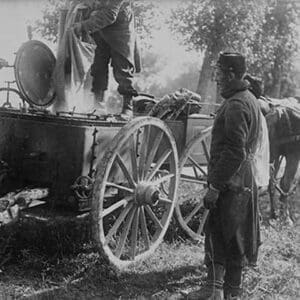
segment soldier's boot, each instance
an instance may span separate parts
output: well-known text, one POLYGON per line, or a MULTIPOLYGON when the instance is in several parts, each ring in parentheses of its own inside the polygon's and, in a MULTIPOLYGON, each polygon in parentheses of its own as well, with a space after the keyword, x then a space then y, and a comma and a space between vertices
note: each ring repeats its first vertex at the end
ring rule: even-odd
POLYGON ((96 113, 100 115, 105 115, 107 114, 106 101, 106 92, 105 90, 101 90, 94 93, 94 108, 96 109, 96 113))
POLYGON ((133 117, 133 103, 132 96, 130 95, 124 95, 123 98, 123 103, 121 115, 122 118, 127 121, 131 120, 133 117))
POLYGON ((224 281, 224 296, 225 300, 237 300, 241 299, 242 293, 241 283, 242 279, 242 269, 241 267, 231 266, 227 266, 224 281))
POLYGON ((223 294, 223 286, 224 272, 224 268, 222 265, 218 264, 213 264, 208 267, 208 269, 207 278, 205 283, 204 284, 200 289, 190 293, 187 297, 188 300, 222 300, 224 299, 223 294))

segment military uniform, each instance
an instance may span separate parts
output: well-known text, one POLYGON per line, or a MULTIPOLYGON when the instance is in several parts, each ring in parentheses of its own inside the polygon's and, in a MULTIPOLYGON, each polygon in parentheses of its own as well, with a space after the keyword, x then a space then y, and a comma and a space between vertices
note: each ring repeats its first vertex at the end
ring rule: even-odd
POLYGON ((217 113, 212 132, 211 155, 208 171, 208 182, 221 191, 216 209, 212 210, 208 221, 207 232, 208 236, 216 240, 214 244, 214 254, 207 243, 207 253, 213 255, 215 261, 224 264, 228 262, 227 256, 230 256, 231 263, 241 266, 245 257, 251 263, 255 263, 259 243, 257 205, 257 188, 253 177, 251 165, 258 141, 261 125, 259 105, 255 98, 247 89, 247 84, 242 81, 235 81, 232 85, 232 89, 223 95, 226 99, 217 113), (214 232, 218 236, 223 238, 215 237, 214 232))
POLYGON ((221 53, 218 62, 218 81, 224 101, 217 112, 213 126, 210 153, 210 160, 208 166, 208 179, 209 189, 204 198, 204 204, 210 211, 205 227, 205 263, 207 267, 207 277, 205 285, 199 290, 190 295, 187 299, 210 299, 219 300, 223 299, 223 292, 226 299, 238 298, 241 293, 242 268, 247 263, 256 263, 258 248, 260 242, 259 233, 259 225, 257 201, 258 197, 256 184, 253 171, 255 154, 261 137, 261 116, 258 102, 252 93, 248 90, 249 84, 242 79, 246 69, 244 57, 235 53, 221 53))
POLYGON ((112 65, 114 76, 119 85, 118 90, 121 95, 135 96, 137 93, 132 85, 133 75, 135 71, 140 71, 139 57, 135 56, 136 50, 136 38, 134 28, 134 14, 129 0, 97 0, 94 4, 89 18, 81 23, 82 29, 85 31, 90 32, 95 41, 97 46, 96 50, 94 63, 92 66, 92 74, 93 78, 92 91, 96 93, 107 89, 108 83, 108 67, 110 60, 112 65))
MULTIPOLYGON (((257 203, 258 197, 256 184, 252 172, 252 162, 260 134, 261 123, 259 106, 254 96, 247 89, 247 84, 242 81, 234 81, 226 93, 222 93, 225 100, 217 113, 212 132, 211 150, 208 171, 208 183, 220 190, 220 195, 215 209, 211 210, 207 223, 206 230, 205 250, 206 254, 205 261, 207 265, 212 263, 224 266, 227 272, 227 277, 233 274, 232 270, 236 270, 240 273, 245 262, 252 263, 256 262, 259 243, 259 224, 257 203)), ((241 276, 233 283, 230 289, 239 289, 241 276)), ((232 278, 226 278, 225 272, 225 293, 226 291, 226 281, 233 282, 232 278)))

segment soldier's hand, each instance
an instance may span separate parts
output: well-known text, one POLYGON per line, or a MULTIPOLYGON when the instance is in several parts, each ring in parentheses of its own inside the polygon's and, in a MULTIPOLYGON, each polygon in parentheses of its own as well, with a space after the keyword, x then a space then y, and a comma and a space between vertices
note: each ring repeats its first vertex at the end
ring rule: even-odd
POLYGON ((72 28, 74 32, 77 37, 80 37, 82 34, 83 29, 81 23, 75 23, 72 28))
POLYGON ((216 203, 219 197, 220 191, 212 187, 210 187, 207 192, 205 196, 204 197, 204 207, 207 209, 212 209, 216 207, 216 203))

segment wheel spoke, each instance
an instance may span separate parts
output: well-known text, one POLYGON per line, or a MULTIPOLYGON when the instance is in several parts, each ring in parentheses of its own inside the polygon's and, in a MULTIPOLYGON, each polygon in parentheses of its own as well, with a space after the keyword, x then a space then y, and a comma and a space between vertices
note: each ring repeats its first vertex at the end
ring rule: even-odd
POLYGON ((136 183, 135 183, 133 178, 127 168, 123 160, 118 153, 116 156, 116 160, 123 172, 131 187, 135 187, 136 185, 136 183))
POLYGON ((123 231, 118 244, 115 254, 119 259, 121 255, 127 238, 129 232, 133 219, 133 218, 135 214, 136 208, 135 208, 133 209, 132 209, 127 217, 126 221, 124 225, 123 231))
POLYGON ((136 142, 133 135, 131 146, 130 149, 131 162, 132 168, 133 178, 135 181, 136 183, 138 180, 138 172, 137 159, 136 146, 136 142))
POLYGON ((204 140, 200 143, 202 143, 203 148, 207 161, 211 160, 210 159, 208 148, 205 141, 204 140))
POLYGON ((142 235, 146 245, 146 246, 147 251, 150 247, 150 241, 148 233, 147 225, 146 220, 144 209, 144 207, 141 207, 140 211, 140 215, 141 229, 142 235))
POLYGON ((125 208, 129 201, 130 199, 131 201, 132 197, 125 197, 125 198, 115 203, 108 208, 103 210, 101 217, 103 218, 114 211, 123 206, 125 208))
POLYGON ((139 226, 139 220, 140 208, 137 208, 136 212, 135 212, 132 229, 131 238, 131 257, 133 261, 136 255, 137 245, 138 228, 139 226))
POLYGON ((198 241, 202 239, 200 234, 203 230, 204 224, 203 220, 207 217, 203 202, 203 195, 207 188, 207 179, 209 155, 209 143, 211 132, 211 126, 209 126, 191 139, 187 146, 184 150, 180 159, 180 185, 179 189, 180 193, 175 208, 176 215, 179 223, 185 232, 192 238, 198 241))
POLYGON ((132 193, 135 191, 131 188, 130 188, 120 185, 110 182, 106 182, 106 185, 110 187, 112 187, 125 191, 132 193))
POLYGON ((163 197, 159 197, 159 202, 166 203, 164 204, 172 205, 173 201, 167 198, 163 197))
POLYGON ((207 183, 208 182, 204 180, 200 180, 188 175, 182 174, 181 173, 181 177, 180 177, 182 181, 198 184, 201 184, 206 185, 207 183))
POLYGON ((158 185, 168 180, 169 180, 175 176, 174 174, 169 174, 165 176, 159 178, 154 181, 151 182, 152 185, 158 185))
POLYGON ((204 226, 206 222, 207 216, 208 218, 209 210, 205 209, 205 210, 202 217, 202 221, 200 221, 200 225, 197 232, 199 235, 202 234, 204 226))
POLYGON ((147 156, 148 144, 149 144, 150 132, 150 126, 146 126, 145 125, 144 130, 142 141, 140 152, 139 165, 139 178, 142 179, 143 179, 145 168, 145 164, 147 156))
POLYGON ((147 161, 145 166, 145 170, 147 173, 150 169, 152 163, 155 157, 155 155, 157 152, 159 146, 163 137, 164 133, 162 131, 156 136, 147 159, 147 161))
POLYGON ((161 230, 163 229, 163 226, 156 216, 148 204, 146 207, 145 205, 145 209, 150 217, 158 228, 161 230))
MULTIPOLYGON (((101 160, 97 160, 94 186, 93 191, 97 192, 97 197, 92 197, 92 220, 96 230, 93 231, 93 237, 99 248, 115 266, 126 266, 148 255, 158 247, 169 224, 175 207, 176 193, 179 181, 179 170, 178 151, 176 145, 176 141, 167 124, 158 118, 148 117, 137 117, 123 126, 110 141, 101 160)), ((83 189, 84 193, 88 194, 87 190, 83 189)), ((87 186, 85 180, 82 185, 87 186)))
POLYGON ((190 156, 188 156, 188 159, 192 162, 194 166, 200 170, 203 175, 207 175, 207 171, 206 173, 204 169, 203 171, 203 168, 190 156))
POLYGON ((151 181, 155 174, 157 172, 164 162, 165 162, 172 152, 172 150, 168 149, 167 149, 160 158, 153 169, 152 169, 150 173, 147 177, 146 179, 150 181, 151 181))
POLYGON ((196 205, 196 206, 189 215, 189 216, 184 219, 185 223, 188 224, 191 220, 193 218, 203 205, 203 203, 201 202, 196 205))
POLYGON ((129 205, 125 207, 125 208, 121 213, 118 218, 115 222, 111 229, 109 231, 107 235, 106 234, 106 239, 105 244, 108 244, 110 240, 114 235, 117 231, 121 224, 124 220, 133 206, 133 203, 130 203, 129 205))
POLYGON ((196 178, 198 178, 198 175, 197 170, 194 165, 192 166, 195 177, 196 178))

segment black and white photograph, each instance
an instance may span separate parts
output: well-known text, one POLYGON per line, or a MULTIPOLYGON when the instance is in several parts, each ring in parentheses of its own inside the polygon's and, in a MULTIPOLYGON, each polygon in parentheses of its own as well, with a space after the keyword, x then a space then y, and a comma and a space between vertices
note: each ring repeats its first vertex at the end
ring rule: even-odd
POLYGON ((296 300, 300 298, 300 0, 0 0, 0 300, 88 300, 92 299, 175 300, 296 300))

